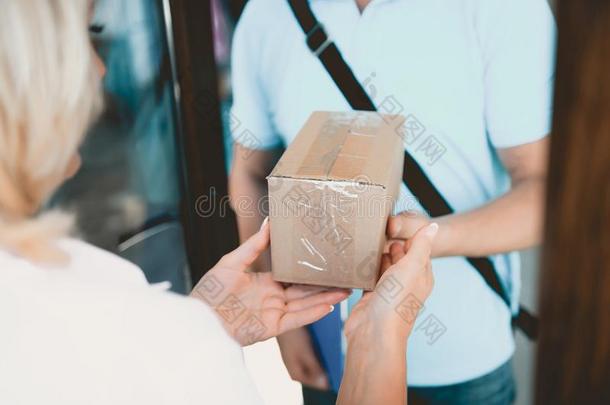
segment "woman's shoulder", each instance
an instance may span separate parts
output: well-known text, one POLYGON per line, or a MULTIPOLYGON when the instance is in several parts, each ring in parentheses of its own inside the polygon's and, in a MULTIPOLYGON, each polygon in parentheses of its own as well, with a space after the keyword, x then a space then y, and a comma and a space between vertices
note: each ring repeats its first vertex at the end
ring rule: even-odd
POLYGON ((142 271, 139 267, 115 254, 102 249, 80 240, 71 238, 67 238, 59 241, 59 247, 69 256, 69 262, 66 269, 83 280, 92 280, 98 282, 145 284, 147 283, 146 279, 142 271))

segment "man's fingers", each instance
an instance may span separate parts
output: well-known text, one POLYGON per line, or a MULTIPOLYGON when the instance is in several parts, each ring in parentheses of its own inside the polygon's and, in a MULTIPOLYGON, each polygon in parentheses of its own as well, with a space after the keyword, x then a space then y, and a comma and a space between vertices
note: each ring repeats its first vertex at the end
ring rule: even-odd
POLYGON ((334 305, 342 301, 348 297, 350 293, 344 290, 335 290, 312 295, 287 302, 286 308, 288 312, 298 312, 321 304, 334 305))
POLYGON ((380 273, 379 277, 381 277, 385 272, 392 264, 391 258, 389 254, 383 254, 381 260, 380 273))
POLYGON ((405 241, 405 250, 406 252, 410 249, 412 241, 412 239, 409 239, 405 241))
POLYGON ((317 358, 313 350, 308 350, 305 348, 300 348, 304 351, 298 360, 300 363, 297 368, 297 370, 293 370, 290 374, 292 379, 300 382, 305 385, 316 388, 320 390, 329 390, 329 384, 328 379, 317 358))
POLYGON ((304 383, 320 390, 325 390, 329 389, 329 383, 326 374, 321 366, 319 361, 316 356, 315 353, 311 353, 311 355, 303 357, 303 361, 304 360, 307 373, 307 381, 304 383))
POLYGON ((246 270, 260 255, 264 250, 268 248, 270 241, 270 228, 268 222, 268 218, 266 218, 262 225, 260 230, 237 248, 223 257, 219 263, 224 266, 246 270))
POLYGON ((316 321, 327 315, 334 310, 334 306, 327 304, 321 304, 304 310, 295 312, 289 312, 283 315, 279 327, 279 334, 307 325, 316 321))
POLYGON ((412 239, 410 248, 404 257, 398 262, 398 266, 405 266, 413 263, 422 268, 425 268, 430 260, 434 238, 435 238, 439 228, 438 224, 433 223, 419 230, 412 239))
POLYGON ((386 232, 389 239, 406 239, 411 238, 416 231, 428 223, 428 219, 422 215, 414 211, 405 211, 395 216, 391 216, 388 221, 386 232))
POLYGON ((323 374, 321 374, 314 378, 311 386, 319 390, 323 391, 327 391, 330 387, 328 380, 328 378, 323 374))
POLYGON ((390 247, 390 253, 391 261, 393 264, 398 262, 405 254, 404 243, 398 242, 394 242, 390 247))

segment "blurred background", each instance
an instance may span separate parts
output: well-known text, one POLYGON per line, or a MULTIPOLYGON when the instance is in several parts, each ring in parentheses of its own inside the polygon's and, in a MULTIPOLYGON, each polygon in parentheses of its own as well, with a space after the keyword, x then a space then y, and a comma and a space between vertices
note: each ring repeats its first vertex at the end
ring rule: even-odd
MULTIPOLYGON (((95 23, 105 28, 93 39, 109 70, 104 83, 106 106, 104 115, 91 131, 82 148, 83 166, 80 173, 60 190, 49 204, 63 207, 77 214, 78 228, 83 238, 100 247, 117 253, 140 266, 151 283, 170 280, 173 291, 183 294, 225 253, 237 245, 235 220, 226 202, 227 189, 226 180, 231 158, 230 119, 228 112, 231 102, 230 47, 233 30, 246 0, 98 0, 95 23), (219 204, 226 209, 208 209, 219 204)), ((283 365, 276 342, 272 340, 245 349, 246 362, 267 404, 289 405, 302 403, 299 385, 291 381, 283 365)), ((518 385, 518 405, 531 404, 533 362, 535 346, 517 332, 518 347, 514 362, 518 385)), ((536 313, 538 268, 536 251, 522 252, 524 260, 522 302, 536 313)))
POLYGON ((182 228, 179 219, 181 196, 181 172, 177 143, 172 82, 162 10, 157 3, 146 0, 103 0, 98 3, 95 22, 105 28, 93 40, 107 66, 108 72, 104 82, 106 108, 103 116, 91 131, 82 148, 83 167, 77 176, 62 188, 52 202, 76 212, 80 231, 85 239, 103 248, 120 254, 141 266, 151 282, 170 280, 174 291, 185 293, 190 284, 182 228))

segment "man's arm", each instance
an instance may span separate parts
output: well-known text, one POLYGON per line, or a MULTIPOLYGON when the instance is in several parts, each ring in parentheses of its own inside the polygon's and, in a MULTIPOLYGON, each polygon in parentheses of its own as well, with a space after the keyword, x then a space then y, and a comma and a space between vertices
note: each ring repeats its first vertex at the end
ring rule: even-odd
MULTIPOLYGON (((485 256, 532 247, 541 242, 544 216, 543 212, 549 142, 549 136, 538 141, 505 149, 498 149, 498 153, 511 178, 511 188, 506 194, 477 209, 468 212, 434 218, 441 226, 433 250, 433 257, 458 256, 485 256)), ((392 239, 408 239, 423 225, 429 221, 424 216, 411 213, 403 213, 390 219, 387 232, 392 239)))
MULTIPOLYGON (((258 150, 246 149, 242 146, 236 144, 234 150, 234 158, 229 180, 229 194, 232 208, 236 212, 240 242, 244 242, 258 231, 264 219, 269 214, 258 209, 266 205, 258 203, 263 200, 267 194, 266 176, 270 173, 281 154, 281 149, 265 150, 258 150)), ((252 267, 256 271, 269 271, 271 266, 269 254, 265 252, 252 267)))

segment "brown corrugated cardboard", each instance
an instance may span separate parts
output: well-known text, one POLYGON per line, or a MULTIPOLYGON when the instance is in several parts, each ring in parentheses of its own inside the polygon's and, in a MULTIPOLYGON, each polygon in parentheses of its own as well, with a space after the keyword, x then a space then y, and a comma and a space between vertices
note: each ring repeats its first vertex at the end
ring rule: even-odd
POLYGON ((398 193, 403 166, 404 150, 398 128, 405 120, 400 116, 382 115, 375 112, 314 112, 284 154, 268 178, 270 210, 272 267, 274 279, 284 282, 353 288, 373 289, 377 280, 379 264, 385 240, 386 222, 398 193))

